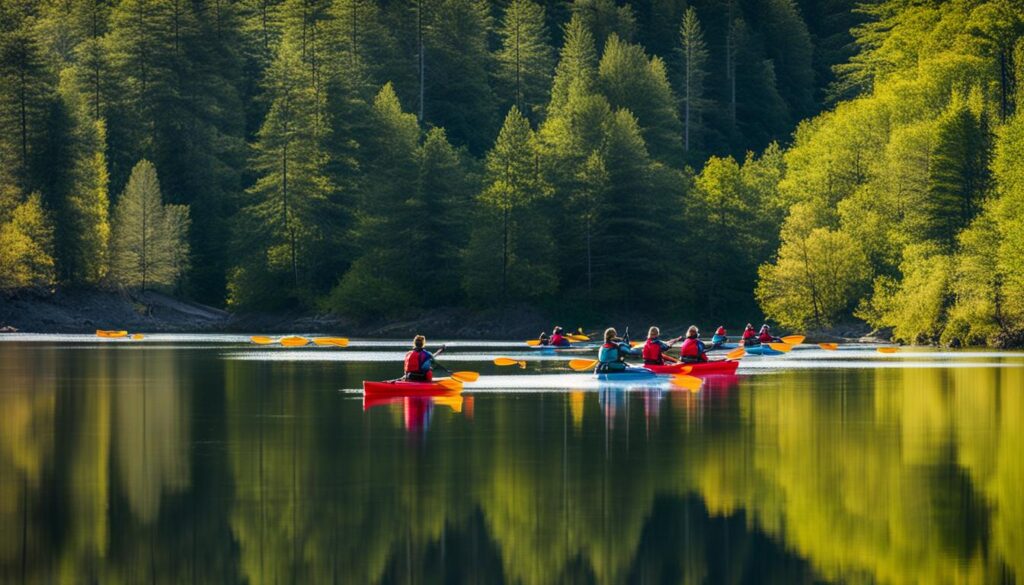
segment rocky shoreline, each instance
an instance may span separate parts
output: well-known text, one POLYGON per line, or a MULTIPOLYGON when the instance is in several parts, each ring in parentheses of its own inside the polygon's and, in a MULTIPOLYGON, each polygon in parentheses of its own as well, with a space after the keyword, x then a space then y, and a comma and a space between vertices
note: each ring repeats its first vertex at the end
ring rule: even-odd
MULTIPOLYGON (((477 311, 464 308, 438 308, 411 319, 364 322, 335 316, 293 312, 237 314, 152 291, 137 293, 85 289, 66 290, 26 292, 13 296, 0 296, 0 333, 19 332, 46 333, 92 333, 98 329, 126 329, 134 332, 155 333, 326 333, 375 338, 404 338, 419 333, 453 338, 486 339, 532 338, 551 327, 550 316, 535 308, 523 307, 477 311)), ((886 342, 889 338, 886 332, 873 332, 863 323, 855 323, 807 333, 807 342, 886 342)), ((634 339, 644 334, 648 318, 640 315, 609 316, 612 323, 633 323, 638 325, 632 332, 634 339)), ((672 334, 684 331, 689 323, 662 322, 662 331, 672 334)), ((593 332, 605 327, 605 323, 595 323, 587 330, 593 332)), ((581 324, 563 323, 573 329, 581 324)))

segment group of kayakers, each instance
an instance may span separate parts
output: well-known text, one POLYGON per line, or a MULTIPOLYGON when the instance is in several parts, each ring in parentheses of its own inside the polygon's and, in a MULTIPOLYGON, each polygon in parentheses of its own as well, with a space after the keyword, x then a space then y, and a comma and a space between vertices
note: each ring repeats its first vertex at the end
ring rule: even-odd
MULTIPOLYGON (((712 337, 710 349, 700 338, 700 331, 696 325, 690 325, 685 335, 665 341, 660 339, 660 329, 656 326, 650 327, 645 343, 639 348, 632 347, 627 331, 623 337, 619 337, 616 329, 612 327, 605 330, 602 343, 598 352, 598 362, 595 371, 601 373, 624 371, 629 367, 625 361, 627 357, 641 357, 645 365, 664 365, 667 351, 680 341, 680 359, 668 358, 674 361, 693 363, 708 361, 707 351, 722 348, 727 341, 727 332, 724 326, 719 326, 712 337)), ((432 375, 436 357, 446 350, 444 344, 433 353, 425 349, 426 340, 423 335, 416 335, 413 341, 413 347, 405 356, 404 380, 429 382, 433 379, 432 375)), ((748 322, 741 337, 741 345, 747 347, 781 341, 772 335, 770 328, 766 323, 758 331, 748 322)), ((556 326, 549 337, 545 332, 540 335, 541 345, 552 347, 568 347, 570 342, 562 327, 556 326)))

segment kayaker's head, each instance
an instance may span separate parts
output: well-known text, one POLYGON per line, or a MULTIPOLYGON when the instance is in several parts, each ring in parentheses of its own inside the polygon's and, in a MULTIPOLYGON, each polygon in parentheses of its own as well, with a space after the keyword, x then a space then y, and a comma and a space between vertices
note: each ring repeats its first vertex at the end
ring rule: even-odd
POLYGON ((745 329, 749 330, 753 330, 754 328, 752 324, 751 323, 747 323, 745 329))
POLYGON ((688 329, 686 335, 687 339, 694 339, 699 337, 699 331, 696 325, 691 325, 688 329))
POLYGON ((763 324, 761 328, 762 333, 763 332, 766 332, 770 330, 770 329, 769 325, 765 324, 763 324))
POLYGON ((563 334, 563 328, 559 326, 555 326, 552 333, 555 334, 563 334))
POLYGON ((726 330, 723 326, 719 326, 714 334, 719 335, 725 335, 727 334, 726 330))
POLYGON ((617 332, 615 328, 610 327, 605 330, 604 335, 604 342, 609 343, 613 342, 617 336, 617 332))
POLYGON ((413 341, 415 349, 423 349, 426 341, 424 335, 415 336, 413 341))
POLYGON ((650 339, 655 339, 659 337, 660 333, 659 327, 653 326, 649 328, 648 337, 650 339))

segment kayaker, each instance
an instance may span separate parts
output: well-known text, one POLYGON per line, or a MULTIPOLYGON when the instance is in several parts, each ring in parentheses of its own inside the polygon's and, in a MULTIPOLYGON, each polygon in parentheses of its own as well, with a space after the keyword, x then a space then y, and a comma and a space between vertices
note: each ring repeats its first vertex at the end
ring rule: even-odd
POLYGON ((716 330, 713 336, 711 341, 712 345, 712 349, 718 349, 722 347, 727 341, 727 332, 724 326, 719 326, 716 330))
POLYGON ((547 344, 556 347, 568 347, 570 344, 570 340, 564 336, 564 332, 563 328, 559 326, 555 326, 551 336, 547 344))
POLYGON ((542 332, 539 336, 540 344, 541 346, 545 346, 549 345, 550 339, 550 338, 546 332, 542 332))
POLYGON ((746 326, 742 335, 742 345, 747 346, 752 346, 760 344, 757 339, 757 333, 752 324, 748 323, 746 326))
POLYGON ((763 324, 758 334, 757 339, 759 343, 764 344, 775 342, 781 342, 781 339, 775 337, 771 334, 769 325, 763 324))
POLYGON ((626 356, 638 355, 640 352, 631 348, 628 342, 617 337, 617 331, 613 328, 608 328, 604 333, 604 342, 599 350, 598 357, 598 364, 595 370, 596 373, 621 372, 626 370, 630 367, 625 363, 626 356))
POLYGON ((708 361, 705 345, 699 338, 699 329, 695 326, 690 326, 687 331, 686 338, 681 346, 680 350, 682 361, 687 362, 704 362, 708 361))
POLYGON ((659 339, 660 333, 660 329, 653 325, 649 330, 648 336, 642 350, 642 354, 645 365, 664 365, 664 352, 671 348, 677 342, 682 338, 680 337, 665 342, 659 339))
POLYGON ((436 352, 432 353, 424 349, 426 338, 422 335, 417 335, 414 339, 414 348, 406 354, 404 363, 405 367, 405 372, 404 379, 409 381, 428 382, 432 381, 433 359, 444 351, 446 346, 442 345, 436 352))

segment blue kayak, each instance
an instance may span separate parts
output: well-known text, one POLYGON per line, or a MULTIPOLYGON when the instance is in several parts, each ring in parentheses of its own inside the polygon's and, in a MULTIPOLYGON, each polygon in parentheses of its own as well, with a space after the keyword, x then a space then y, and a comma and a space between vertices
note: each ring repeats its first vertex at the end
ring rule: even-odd
POLYGON ((751 355, 772 356, 781 355, 785 352, 778 351, 773 349, 767 345, 756 345, 758 346, 744 347, 746 354, 751 355))
POLYGON ((601 381, 616 382, 628 382, 640 380, 648 380, 657 377, 657 374, 648 369, 640 367, 630 367, 625 370, 610 372, 595 373, 595 378, 601 381))
POLYGON ((711 343, 707 343, 706 346, 708 348, 707 351, 726 351, 735 349, 741 346, 737 343, 724 343, 717 347, 712 347, 711 343))

